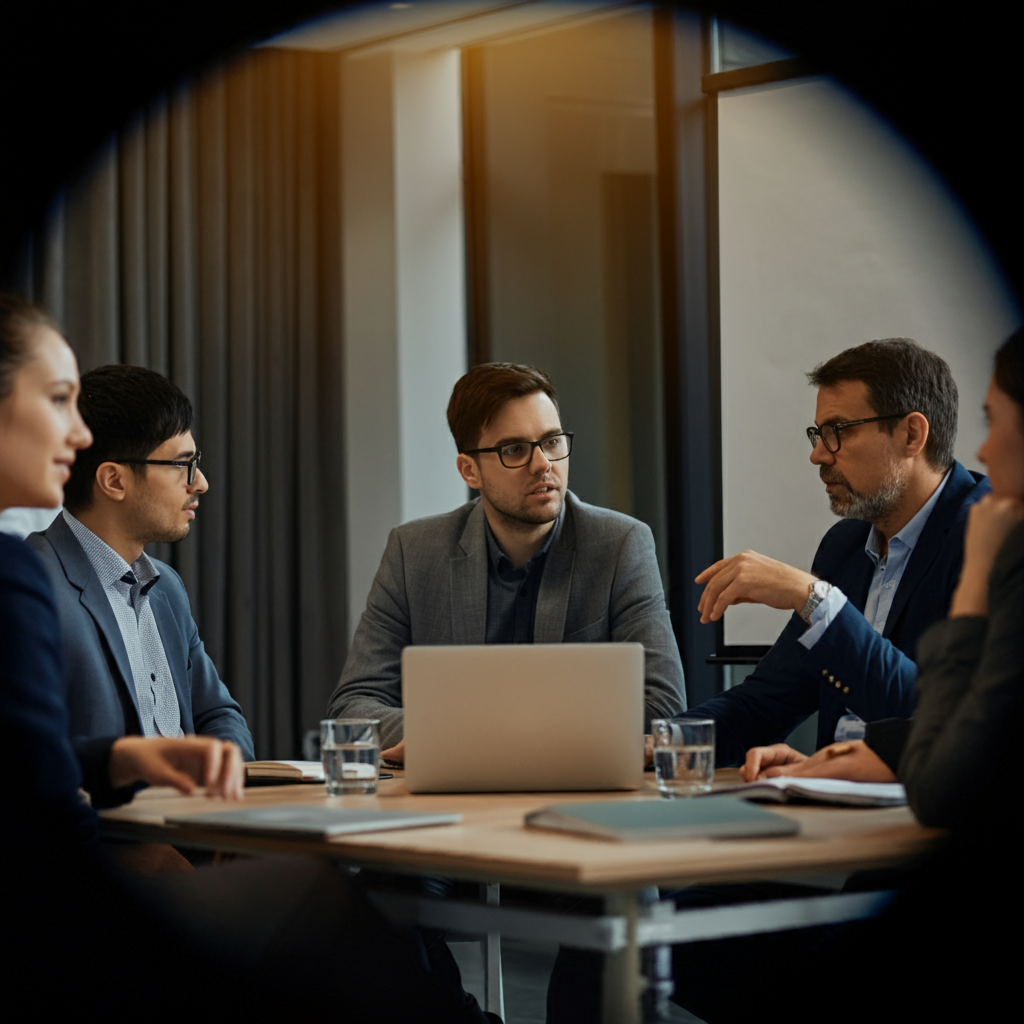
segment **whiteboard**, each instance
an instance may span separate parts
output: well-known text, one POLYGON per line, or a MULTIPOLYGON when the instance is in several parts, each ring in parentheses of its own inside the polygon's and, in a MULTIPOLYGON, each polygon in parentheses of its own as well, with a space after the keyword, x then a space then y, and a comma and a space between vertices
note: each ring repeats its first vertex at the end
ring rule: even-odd
MULTIPOLYGON (((957 457, 967 468, 980 469, 974 455, 985 433, 981 407, 995 349, 1020 322, 1020 310, 979 233, 930 165, 868 108, 833 81, 814 77, 720 93, 718 98, 721 334, 722 495, 724 554, 749 548, 808 570, 820 538, 834 522, 803 431, 813 423, 816 392, 806 382, 805 371, 842 350, 875 338, 911 337, 950 363, 961 396, 957 457)), ((724 634, 727 645, 771 644, 790 614, 747 604, 726 612, 724 634)))

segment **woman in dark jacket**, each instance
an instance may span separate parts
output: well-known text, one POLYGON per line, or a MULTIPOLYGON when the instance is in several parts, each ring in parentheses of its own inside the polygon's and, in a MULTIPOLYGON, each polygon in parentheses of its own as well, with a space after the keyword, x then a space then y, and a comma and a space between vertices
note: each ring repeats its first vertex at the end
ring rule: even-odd
POLYGON ((919 676, 915 719, 898 771, 916 816, 925 824, 962 830, 991 824, 983 821, 988 814, 1010 815, 1011 806, 992 807, 991 795, 1012 789, 1020 759, 1021 700, 1024 695, 1024 332, 1018 332, 998 351, 985 405, 990 431, 977 456, 986 464, 993 492, 971 509, 965 538, 964 565, 948 618, 932 627, 921 639, 918 650, 919 676))
MULTIPOLYGON (((7 769, 0 790, 0 903, 4 914, 0 950, 7 1002, 55 1015, 92 1009, 108 1020, 287 1019, 296 1016, 362 1021, 384 1014, 398 1021, 481 1024, 488 1018, 457 986, 425 970, 414 936, 394 933, 338 873, 314 858, 256 859, 181 875, 150 886, 127 878, 101 854, 95 805, 130 800, 139 781, 176 786, 187 792, 202 783, 210 795, 241 797, 241 759, 236 745, 207 737, 106 739, 74 750, 69 740, 57 616, 45 567, 22 540, 0 534, 0 745, 7 769)), ((93 440, 77 411, 78 373, 74 355, 50 319, 22 300, 0 295, 0 507, 60 505, 75 453, 93 440)))

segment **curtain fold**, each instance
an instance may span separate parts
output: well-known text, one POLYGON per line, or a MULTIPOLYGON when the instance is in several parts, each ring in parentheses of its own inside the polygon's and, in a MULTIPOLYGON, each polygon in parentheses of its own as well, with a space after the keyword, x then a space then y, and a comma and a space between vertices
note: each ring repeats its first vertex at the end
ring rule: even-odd
POLYGON ((27 252, 21 291, 50 310, 65 327, 83 371, 111 361, 147 366, 171 377, 190 397, 196 409, 196 432, 210 486, 189 539, 153 549, 184 578, 205 645, 249 721, 259 757, 300 757, 303 731, 316 727, 344 660, 346 639, 342 373, 340 56, 265 48, 252 52, 215 75, 183 84, 153 102, 101 152, 90 171, 60 195, 27 252))

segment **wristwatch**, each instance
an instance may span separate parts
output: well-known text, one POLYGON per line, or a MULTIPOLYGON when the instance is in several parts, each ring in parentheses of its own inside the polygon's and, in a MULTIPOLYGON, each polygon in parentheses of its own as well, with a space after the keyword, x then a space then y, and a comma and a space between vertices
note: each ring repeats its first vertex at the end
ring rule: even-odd
POLYGON ((809 595, 807 601, 799 614, 810 625, 812 613, 825 598, 833 586, 824 580, 817 580, 809 586, 809 595))

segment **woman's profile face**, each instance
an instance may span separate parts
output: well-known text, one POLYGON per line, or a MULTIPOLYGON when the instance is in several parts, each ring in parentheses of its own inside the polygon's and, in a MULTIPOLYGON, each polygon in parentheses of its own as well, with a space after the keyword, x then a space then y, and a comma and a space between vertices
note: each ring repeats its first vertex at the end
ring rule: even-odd
POLYGON ((989 383, 984 406, 989 427, 989 433, 977 453, 978 459, 985 464, 994 495, 998 497, 1014 497, 1024 499, 1024 417, 1020 406, 1008 395, 999 388, 994 379, 989 383))
POLYGON ((64 487, 77 451, 92 444, 92 436, 78 412, 79 377, 75 356, 63 338, 50 327, 35 327, 27 338, 26 360, 14 371, 10 393, 0 403, 0 509, 12 506, 53 507, 62 503, 64 487))

